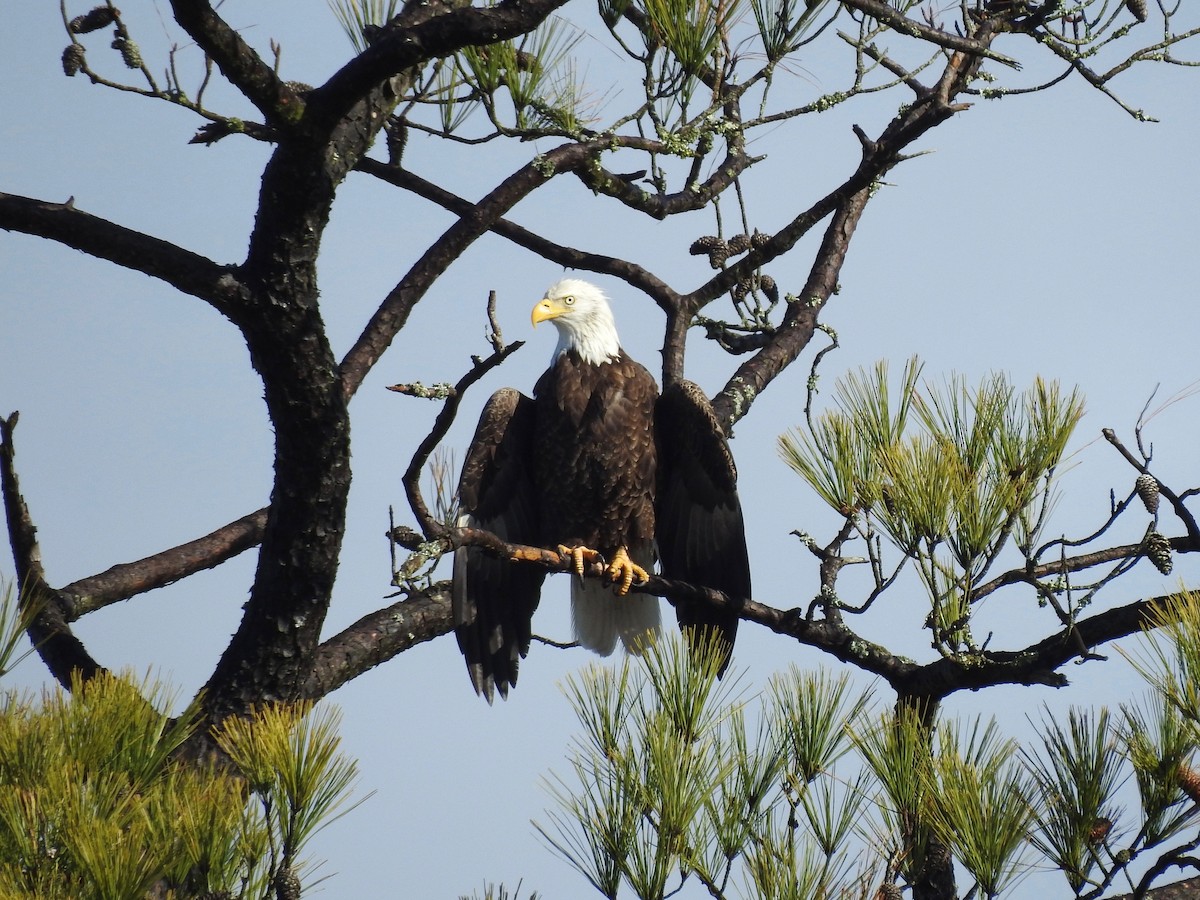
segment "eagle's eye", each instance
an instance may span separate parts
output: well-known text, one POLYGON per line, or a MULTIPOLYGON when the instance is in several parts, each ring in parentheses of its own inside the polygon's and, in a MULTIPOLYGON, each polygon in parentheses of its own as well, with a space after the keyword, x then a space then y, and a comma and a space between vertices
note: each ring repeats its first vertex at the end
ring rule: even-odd
POLYGON ((567 296, 563 299, 564 305, 570 306, 575 303, 575 298, 572 296, 567 296))

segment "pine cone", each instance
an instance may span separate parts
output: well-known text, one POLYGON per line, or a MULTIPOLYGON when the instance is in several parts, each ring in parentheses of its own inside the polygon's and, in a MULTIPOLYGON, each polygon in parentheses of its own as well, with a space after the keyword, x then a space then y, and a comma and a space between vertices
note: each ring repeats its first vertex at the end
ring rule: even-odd
POLYGON ((85 51, 83 46, 76 43, 72 43, 65 48, 62 55, 62 66, 65 74, 69 77, 73 77, 82 69, 85 59, 85 51))
POLYGON ((99 6, 94 8, 87 13, 76 17, 71 20, 68 27, 70 32, 76 34, 90 33, 105 27, 113 23, 116 17, 116 12, 113 8, 106 6, 99 6))
POLYGON ((1176 773, 1180 787, 1194 803, 1200 803, 1200 775, 1193 769, 1185 763, 1180 763, 1177 768, 1176 773))
POLYGON ((875 900, 903 900, 903 892, 901 887, 890 881, 880 884, 875 895, 875 900))
POLYGON ((1145 539, 1146 555, 1162 575, 1168 575, 1172 571, 1173 565, 1171 554, 1171 548, 1168 539, 1158 532, 1151 530, 1145 539))
POLYGON ((1102 842, 1109 834, 1113 826, 1113 822, 1106 817, 1098 817, 1089 832, 1088 839, 1089 843, 1096 844, 1102 842))
POLYGON ((138 47, 134 42, 124 37, 119 36, 113 41, 111 46, 115 49, 119 51, 126 66, 131 69, 137 69, 142 67, 143 61, 138 47))
POLYGON ((779 299, 779 292, 777 284, 771 275, 762 275, 759 281, 760 288, 772 304, 778 303, 779 299))
POLYGON ((278 872, 274 880, 275 891, 277 900, 300 900, 301 894, 301 884, 294 871, 289 867, 278 872))
POLYGON ((386 144, 389 156, 389 162, 393 165, 400 165, 408 138, 408 126, 398 119, 393 117, 385 127, 386 137, 386 144))
POLYGON ((1160 490, 1157 480, 1151 475, 1147 473, 1141 473, 1135 481, 1135 490, 1149 513, 1154 516, 1158 511, 1160 490))
POLYGON ((729 238, 728 243, 729 254, 735 256, 744 253, 750 249, 751 244, 749 236, 743 233, 735 235, 729 238))
POLYGON ((770 235, 763 233, 756 228, 750 239, 751 246, 755 249, 759 249, 766 245, 770 239, 770 235))
POLYGON ((689 246, 689 254, 694 255, 708 255, 710 266, 714 269, 720 269, 727 259, 729 254, 729 249, 727 243, 719 237, 714 235, 707 235, 697 239, 689 246))
POLYGON ((1137 20, 1140 24, 1148 20, 1148 6, 1146 0, 1125 0, 1125 6, 1137 20))

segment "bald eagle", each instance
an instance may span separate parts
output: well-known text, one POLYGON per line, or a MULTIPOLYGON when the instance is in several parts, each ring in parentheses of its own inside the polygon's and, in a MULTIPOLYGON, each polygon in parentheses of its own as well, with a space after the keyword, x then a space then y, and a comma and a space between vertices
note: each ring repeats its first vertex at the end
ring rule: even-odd
MULTIPOLYGON (((463 465, 459 486, 460 525, 486 529, 507 542, 553 548, 576 572, 571 589, 573 630, 578 643, 604 656, 611 653, 619 640, 634 653, 659 626, 658 597, 628 592, 632 583, 645 581, 658 555, 663 576, 722 591, 734 599, 750 596, 750 574, 733 458, 709 402, 698 386, 682 380, 660 395, 652 375, 622 350, 609 304, 600 289, 582 280, 566 279, 552 285, 532 310, 532 324, 549 320, 559 331, 552 364, 536 383, 532 399, 511 388, 496 391, 485 407, 463 465), (607 579, 582 578, 586 563, 604 562, 607 579)), ((504 698, 517 680, 519 660, 529 652, 532 619, 546 572, 540 567, 498 558, 472 546, 455 553, 452 594, 457 639, 476 692, 491 702, 497 689, 504 698)), ((679 624, 691 637, 716 631, 728 661, 738 625, 737 612, 682 601, 675 606, 679 624)))

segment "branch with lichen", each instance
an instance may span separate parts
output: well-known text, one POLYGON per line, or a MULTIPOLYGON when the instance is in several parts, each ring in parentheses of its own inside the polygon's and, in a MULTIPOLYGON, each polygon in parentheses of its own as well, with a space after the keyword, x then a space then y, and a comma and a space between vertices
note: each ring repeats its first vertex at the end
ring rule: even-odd
MULTIPOLYGON (((524 343, 519 341, 496 349, 487 359, 475 358, 471 369, 441 396, 443 404, 430 431, 420 442, 403 476, 403 483, 410 507, 425 537, 430 541, 442 540, 446 535, 446 526, 430 513, 419 484, 420 477, 431 455, 444 438, 454 421, 464 393, 472 385, 522 347, 524 343)), ((389 390, 397 390, 397 385, 389 390)))

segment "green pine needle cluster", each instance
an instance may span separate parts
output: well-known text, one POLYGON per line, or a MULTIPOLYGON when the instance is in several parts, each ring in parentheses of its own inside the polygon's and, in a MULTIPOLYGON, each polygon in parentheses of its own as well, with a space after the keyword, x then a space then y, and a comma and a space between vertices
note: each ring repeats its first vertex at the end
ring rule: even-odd
POLYGON ((765 55, 770 62, 775 62, 796 51, 802 46, 824 8, 828 0, 750 0, 765 55))
MULTIPOLYGON (((502 884, 497 885, 488 883, 484 886, 482 898, 477 891, 469 897, 462 894, 458 900, 520 900, 520 894, 521 884, 519 883, 512 893, 502 884)), ((538 900, 539 896, 536 891, 529 893, 527 900, 538 900)))
POLYGON ((843 515, 871 514, 898 548, 911 552, 946 547, 958 569, 969 570, 987 558, 1027 516, 1044 483, 1058 465, 1084 408, 1077 391, 1065 396, 1057 384, 1039 381, 1019 395, 1003 375, 992 375, 972 389, 960 378, 950 378, 942 385, 919 385, 920 363, 912 359, 906 365, 895 400, 884 361, 870 372, 859 370, 837 383, 834 408, 818 417, 808 429, 794 429, 779 438, 779 452, 787 464, 810 484, 824 502, 843 515))
POLYGON ((722 41, 727 37, 729 25, 740 16, 742 4, 739 0, 649 0, 643 0, 642 4, 653 35, 671 54, 684 74, 694 76, 708 66, 712 66, 721 50, 722 41))
POLYGON ((367 47, 365 30, 372 26, 380 26, 391 20, 397 13, 400 6, 399 0, 327 0, 328 5, 357 52, 362 53, 367 47))
POLYGON ((1097 713, 1072 709, 1065 724, 1045 716, 1040 732, 1043 752, 1027 754, 1030 768, 1043 800, 1043 809, 1031 841, 1040 852, 1063 872, 1073 890, 1078 892, 1086 887, 1099 861, 1096 845, 1099 832, 1119 818, 1119 812, 1111 800, 1123 780, 1123 757, 1115 729, 1107 710, 1102 709, 1097 713))
POLYGON ((24 646, 26 630, 44 607, 44 602, 24 592, 18 597, 11 583, 0 584, 0 677, 8 673, 34 650, 24 646))
POLYGON ((862 888, 845 840, 856 831, 868 795, 854 779, 849 792, 842 790, 831 767, 851 747, 844 724, 866 707, 867 695, 852 693, 847 679, 806 675, 794 670, 772 682, 769 692, 752 704, 740 695, 737 677, 716 678, 722 656, 719 647, 697 652, 676 636, 653 644, 641 658, 628 658, 616 669, 594 664, 566 683, 568 697, 584 729, 570 750, 574 780, 553 776, 547 786, 559 809, 549 812, 550 825, 533 823, 547 844, 581 873, 601 895, 612 898, 625 886, 640 898, 663 898, 677 879, 700 881, 714 896, 723 896, 735 875, 754 885, 756 897, 837 896, 840 891, 862 888), (805 821, 804 836, 794 822, 805 821))
POLYGON ((594 664, 567 681, 565 690, 583 728, 570 748, 571 775, 547 780, 555 807, 536 829, 551 849, 577 869, 601 896, 616 898, 623 890, 643 900, 660 900, 696 880, 714 897, 794 898, 872 896, 880 886, 921 884, 949 855, 969 879, 965 896, 1002 897, 1039 864, 1060 870, 1074 896, 1098 896, 1123 878, 1138 855, 1153 851, 1195 826, 1200 805, 1200 774, 1191 766, 1200 742, 1200 707, 1192 706, 1193 665, 1200 660, 1200 595, 1185 593, 1165 610, 1136 665, 1155 690, 1143 704, 1126 706, 1118 718, 1105 711, 1070 710, 1064 718, 1043 717, 1037 738, 1021 747, 989 721, 938 719, 934 709, 906 703, 883 712, 873 707, 870 691, 855 691, 847 678, 793 668, 772 678, 763 693, 749 697, 735 673, 717 681, 718 652, 710 657, 672 636, 612 668, 594 664), (1129 811, 1119 803, 1119 791, 1130 782, 1137 786, 1141 809, 1129 811))
POLYGON ((993 722, 983 726, 977 719, 965 735, 956 721, 946 721, 938 729, 939 747, 931 762, 927 817, 934 833, 974 879, 980 895, 992 900, 1029 868, 1023 858, 1029 826, 1034 818, 1033 783, 1027 769, 1015 758, 1016 742, 1001 737, 993 722))
POLYGON ((582 37, 562 19, 551 17, 536 29, 519 39, 466 48, 456 55, 451 64, 439 66, 436 77, 438 104, 443 132, 454 133, 478 108, 483 108, 494 126, 503 131, 534 129, 567 136, 578 136, 585 120, 581 85, 576 73, 572 51, 582 37), (506 94, 512 107, 511 115, 500 109, 497 100, 506 94))
POLYGON ((166 898, 224 897, 251 900, 274 898, 278 881, 299 877, 307 868, 299 855, 307 839, 343 807, 354 778, 354 765, 337 752, 337 713, 283 706, 268 707, 249 719, 231 719, 216 735, 234 766, 179 761, 174 754, 194 729, 191 711, 173 719, 159 712, 170 700, 149 682, 106 674, 72 684, 70 692, 50 688, 36 698, 11 691, 0 694, 0 896, 17 900, 140 900, 151 893, 166 898))
POLYGON ((881 534, 915 565, 929 597, 935 646, 949 654, 973 648, 969 627, 971 595, 1009 544, 1028 550, 1038 539, 1050 504, 1052 479, 1084 407, 1077 391, 1065 395, 1058 385, 1040 380, 1019 394, 1002 375, 992 375, 973 388, 960 378, 950 378, 940 385, 920 383, 920 363, 910 359, 896 390, 890 383, 886 362, 850 374, 836 386, 833 408, 778 438, 779 454, 833 510, 854 521, 863 535, 881 534))
POLYGON ((357 777, 357 764, 339 752, 340 713, 336 708, 306 704, 274 704, 258 709, 252 718, 229 718, 215 734, 217 743, 248 783, 266 831, 275 870, 294 869, 300 865, 300 850, 315 832, 353 807, 346 804, 357 777))

